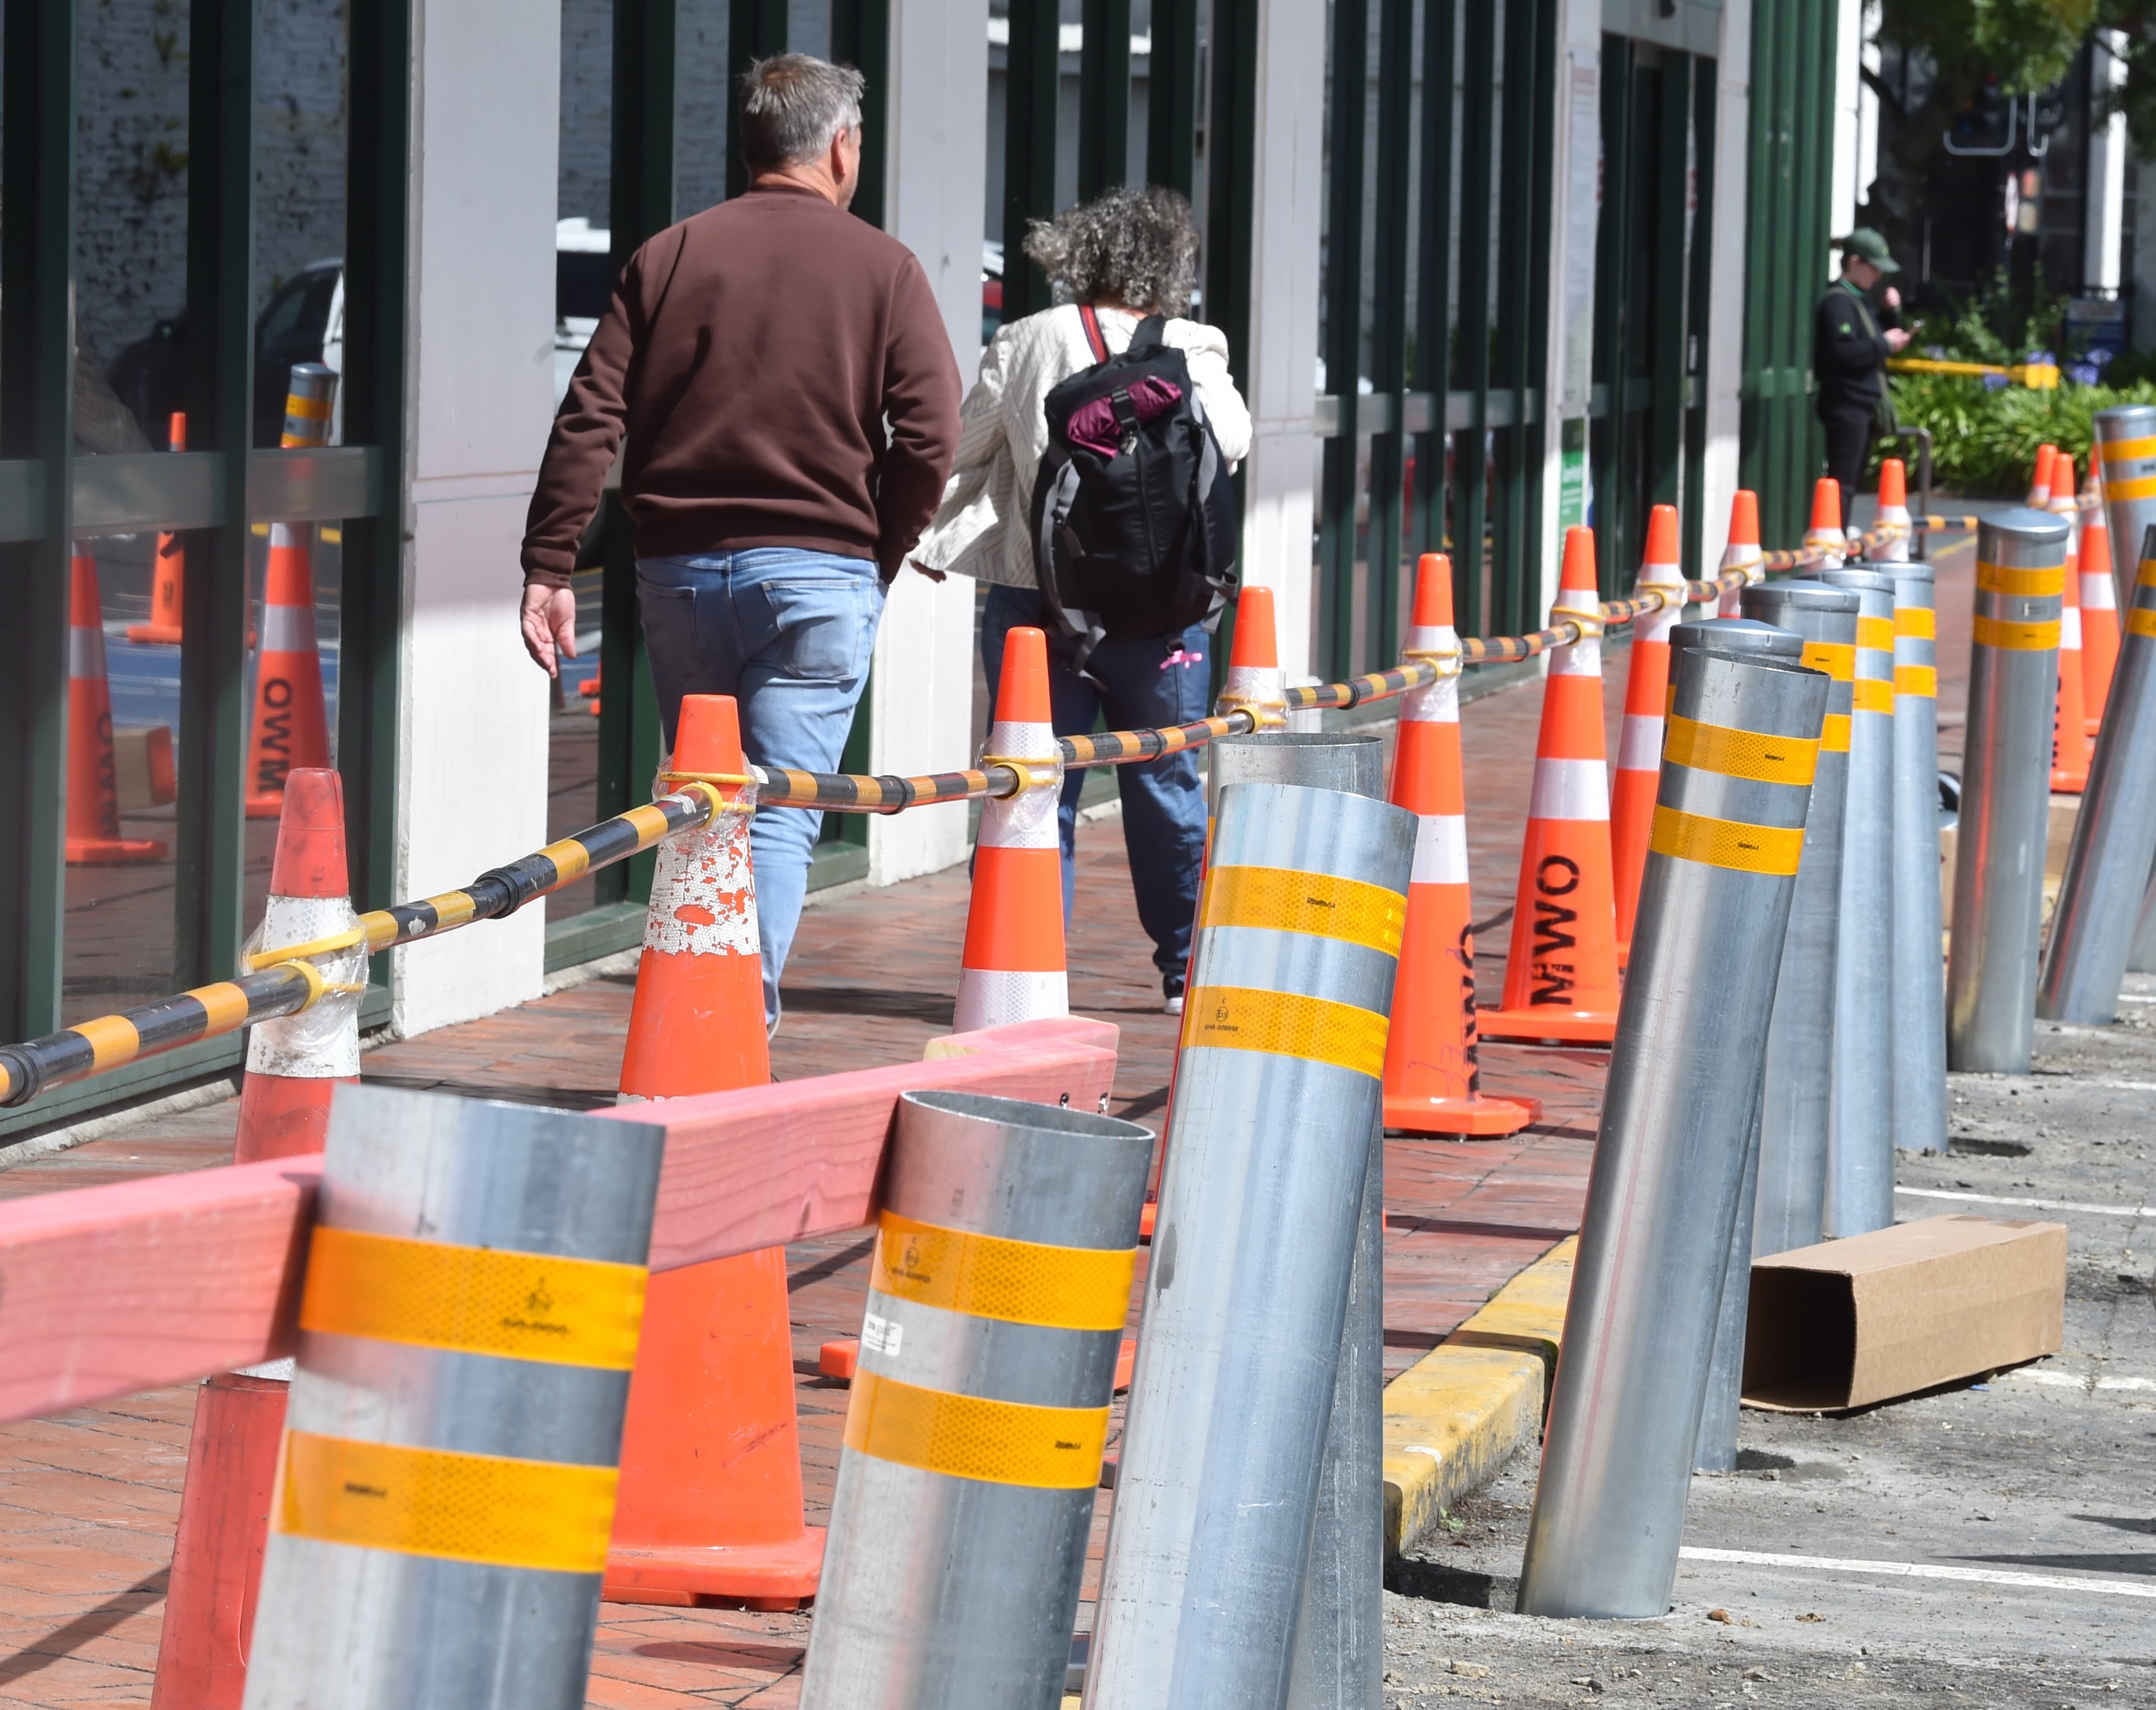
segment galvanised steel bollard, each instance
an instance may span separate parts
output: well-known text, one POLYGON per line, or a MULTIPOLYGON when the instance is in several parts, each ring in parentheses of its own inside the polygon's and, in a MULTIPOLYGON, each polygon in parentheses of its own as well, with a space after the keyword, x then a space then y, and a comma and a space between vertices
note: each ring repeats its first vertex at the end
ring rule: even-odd
POLYGON ((1763 1081, 1765 1040, 1799 858, 1830 680, 1813 670, 1694 646, 1681 653, 1636 935, 1616 1034, 1521 1581, 1519 1611, 1539 1616, 1651 1617, 1667 1610, 1748 1134, 1763 1081))
POLYGON ((2049 808, 2049 783, 2067 526, 2061 518, 2018 506, 1979 523, 1964 765, 1947 984, 1948 1065, 1958 1071, 2025 1075, 2030 1067, 2049 808))
MULTIPOLYGON (((1383 1549, 1383 1360, 1382 1249, 1383 1147, 1381 1135, 1373 1141, 1363 1191, 1355 1257, 1291 1670, 1289 1710, 1342 1710, 1377 1704, 1383 1682, 1382 1602, 1383 1549)), ((1288 783, 1383 799, 1383 747, 1377 738, 1337 733, 1260 733, 1216 744, 1208 781, 1214 793, 1232 783, 1288 783)))
POLYGON ((650 1125, 412 1091, 341 1086, 334 1097, 299 1321, 301 1336, 252 1639, 246 1710, 578 1710, 583 1704, 613 1507, 623 1420, 641 1324, 649 1244, 665 1131, 650 1125))
POLYGON ((2143 903, 2135 930, 2128 965, 2130 972, 2156 973, 2156 873, 2152 873, 2152 878, 2143 903))
POLYGON ((1938 819, 1935 591, 1933 567, 1902 558, 1892 563, 1895 600, 1893 778, 1893 901, 1891 982, 1894 1048, 1893 1137, 1897 1148, 1943 1153, 1948 1146, 1938 819))
POLYGON ((1893 1220, 1895 1052, 1891 954, 1893 927, 1894 711, 1894 577, 1877 570, 1850 567, 1825 571, 1820 579, 1861 596, 1848 787, 1845 807, 1826 1196, 1826 1228, 1833 1236, 1845 1237, 1892 1225, 1893 1220))
MULTIPOLYGON (((1745 1148, 1745 1160, 1729 1246, 1722 1276, 1720 1300, 1694 1465, 1707 1471, 1734 1467, 1759 1166, 1761 1116, 1756 1107, 1745 1148)), ((1683 624, 1671 632, 1672 669, 1677 655, 1695 645, 1727 654, 1756 655, 1789 665, 1800 664, 1804 644, 1799 636, 1768 624, 1739 619, 1683 624)), ((1791 968, 1786 932, 1777 995, 1791 968)), ((1819 812, 1816 770, 1810 814, 1819 812)), ((1774 1022, 1768 1027, 1769 1050, 1774 1038, 1774 1022)))
POLYGON ((2148 528, 2156 525, 2156 406, 2124 403, 2095 413, 2092 430, 2102 451, 2101 477, 2110 538, 2114 544, 2114 573, 2118 584, 2117 603, 2122 610, 2130 609, 2133 600, 2134 563, 2129 555, 2143 542, 2148 528))
POLYGON ((1224 785, 1199 916, 1133 1384, 1086 1687, 1086 1702, 1116 1710, 1245 1710, 1285 1703, 1337 1372, 1368 1163, 1382 1114, 1382 1061, 1416 826, 1413 814, 1357 795, 1264 783, 1224 785))
POLYGON ((918 1092, 901 1098, 802 1692, 803 1710, 922 1710, 962 1703, 1050 1710, 1061 1703, 1154 1141, 1149 1130, 1103 1116, 973 1093, 918 1092))
POLYGON ((1811 580, 1791 580, 1748 588, 1742 597, 1744 615, 1797 634, 1804 644, 1801 663, 1826 673, 1831 680, 1804 840, 1768 1039, 1761 1113, 1760 1163, 1753 1253, 1756 1256, 1813 1245, 1823 1239, 1843 847, 1859 594, 1811 580))
POLYGON ((2074 834, 2040 978, 2036 1014, 2044 1019, 2103 1025, 2113 1022, 2130 950, 2149 891, 2148 874, 2156 860, 2156 526, 2142 549, 2114 677, 2074 834))

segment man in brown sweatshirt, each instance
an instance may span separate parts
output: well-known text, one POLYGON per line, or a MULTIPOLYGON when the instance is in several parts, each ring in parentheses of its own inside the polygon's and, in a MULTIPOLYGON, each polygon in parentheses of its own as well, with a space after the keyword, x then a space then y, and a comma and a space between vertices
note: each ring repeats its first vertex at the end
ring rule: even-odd
MULTIPOLYGON (((905 246, 847 213, 860 169, 860 74, 803 54, 785 54, 754 64, 744 78, 742 144, 754 179, 747 193, 662 231, 633 255, 569 387, 542 461, 523 544, 522 633, 528 652, 551 675, 574 647, 575 603, 568 584, 578 545, 619 449, 624 501, 634 521, 640 612, 668 748, 684 693, 734 695, 748 759, 763 766, 835 771, 864 683, 886 588, 937 508, 956 452, 961 384, 948 336, 921 264, 905 246)), ((821 814, 810 809, 765 809, 752 825, 767 1025, 777 1025, 778 978, 797 924, 821 814)))

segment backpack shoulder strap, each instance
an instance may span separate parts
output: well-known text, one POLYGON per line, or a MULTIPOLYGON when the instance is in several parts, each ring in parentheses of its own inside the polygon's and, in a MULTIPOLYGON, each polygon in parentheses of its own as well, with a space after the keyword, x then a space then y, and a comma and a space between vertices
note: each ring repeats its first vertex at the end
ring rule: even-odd
POLYGON ((1166 318, 1158 312, 1142 317, 1134 331, 1129 348, 1134 352, 1163 346, 1166 318))
POLYGON ((1110 359, 1110 352, 1101 329, 1096 312, 1090 304, 1081 304, 1078 309, 1084 331, 1096 362, 1104 362, 1110 359))

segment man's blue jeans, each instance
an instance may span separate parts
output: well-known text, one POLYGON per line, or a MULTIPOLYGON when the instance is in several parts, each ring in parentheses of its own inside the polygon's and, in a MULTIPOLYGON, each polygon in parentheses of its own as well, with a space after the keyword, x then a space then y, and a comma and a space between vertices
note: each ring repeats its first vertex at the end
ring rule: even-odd
MULTIPOLYGON (((1193 721, 1209 715, 1210 640, 1200 627, 1158 639, 1102 641, 1087 663, 1106 693, 1070 670, 1076 639, 1057 634, 1034 591, 997 584, 988 588, 982 629, 982 650, 990 696, 990 722, 1007 634, 1014 628, 1029 624, 1047 629, 1052 727, 1057 735, 1091 733, 1101 714, 1112 729, 1149 727, 1193 721)), ((1179 990, 1185 975, 1194 921, 1206 828, 1205 799, 1195 756, 1188 751, 1115 768, 1123 809, 1125 839, 1140 923, 1155 944, 1154 960, 1167 988, 1179 990)), ((1073 770, 1065 778, 1060 808, 1065 917, 1070 919, 1075 883, 1075 826, 1085 772, 1073 770)))
MULTIPOLYGON (((680 700, 687 693, 736 696, 745 756, 754 765, 828 772, 837 770, 868 670, 886 592, 874 562, 796 548, 760 547, 639 560, 640 612, 667 749, 674 746, 680 700)), ((755 814, 752 832, 767 1024, 778 1019, 778 984, 805 896, 808 870, 824 816, 814 809, 771 808, 755 814)))

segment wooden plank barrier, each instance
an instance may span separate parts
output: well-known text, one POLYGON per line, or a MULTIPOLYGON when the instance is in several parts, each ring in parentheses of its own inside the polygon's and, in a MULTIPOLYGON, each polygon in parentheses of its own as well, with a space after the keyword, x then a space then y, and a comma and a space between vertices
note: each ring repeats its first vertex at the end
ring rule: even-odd
MULTIPOLYGON (((28 1419, 288 1355, 320 1169, 316 1158, 285 1159, 63 1192, 0 1204, 0 1422, 28 1419)), ((650 1265, 660 1271, 864 1226, 876 1215, 880 1171, 901 1092, 959 1089, 1094 1110, 1112 1087, 1119 1030, 1111 1024, 1066 1016, 933 1040, 924 1060, 603 1112, 668 1130, 650 1265)))

